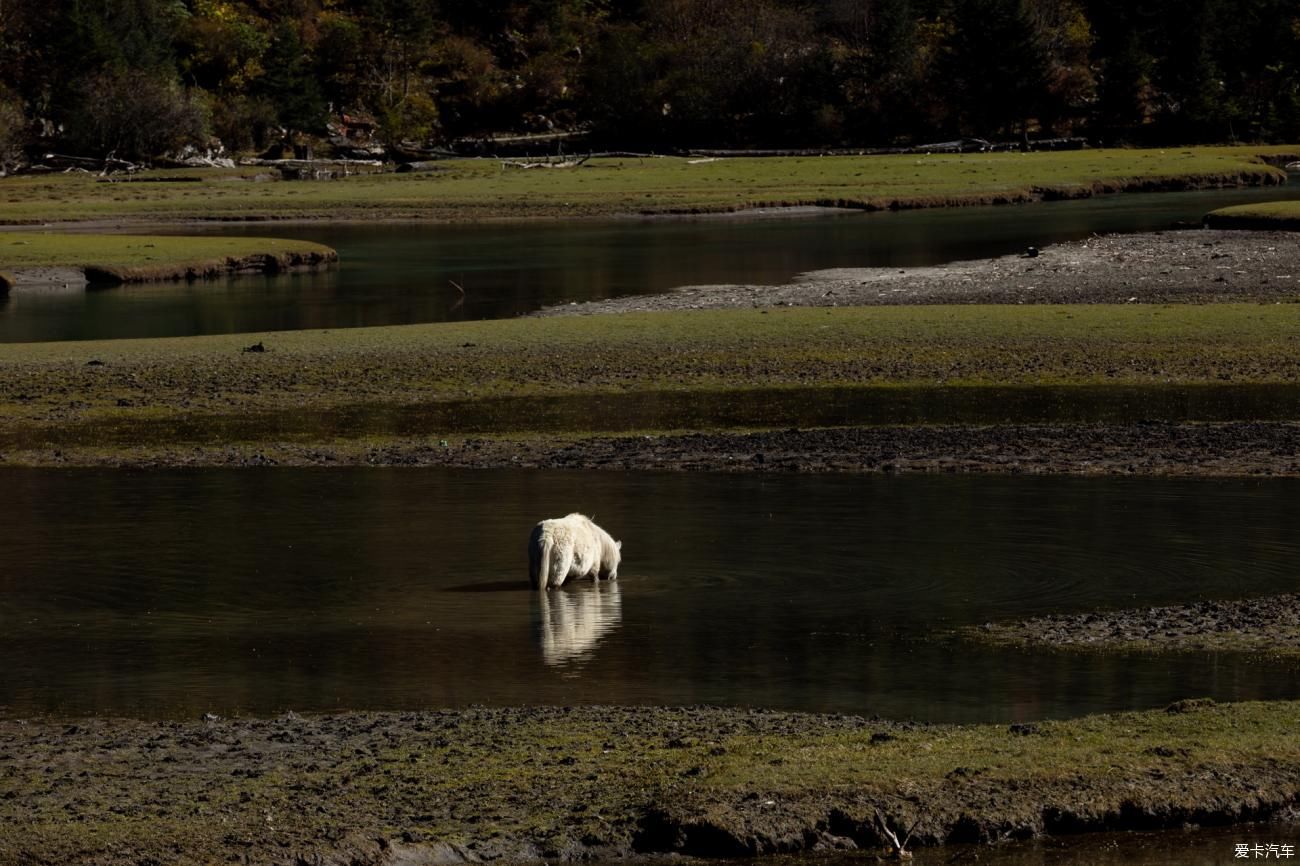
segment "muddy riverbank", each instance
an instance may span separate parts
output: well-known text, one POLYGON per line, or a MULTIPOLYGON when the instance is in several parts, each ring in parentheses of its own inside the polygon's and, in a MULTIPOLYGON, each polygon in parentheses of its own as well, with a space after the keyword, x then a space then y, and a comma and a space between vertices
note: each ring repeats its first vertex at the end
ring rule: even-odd
POLYGON ((579 315, 623 312, 793 306, 829 307, 922 304, 1062 304, 1258 302, 1293 302, 1300 297, 1300 246, 1294 233, 1279 231, 1239 231, 1192 229, 1159 233, 1107 235, 1043 248, 1032 257, 1028 254, 918 268, 845 268, 808 272, 792 283, 779 286, 688 286, 667 294, 628 297, 548 308, 537 315, 579 315))
POLYGON ((1179 605, 1040 617, 1009 623, 990 623, 967 630, 968 635, 992 642, 1079 649, 1113 650, 1163 650, 1238 651, 1292 655, 1300 654, 1300 596, 1294 593, 1261 598, 1220 601, 1205 601, 1179 605))
POLYGON ((594 707, 501 709, 231 720, 213 717, 176 722, 0 719, 0 861, 19 864, 268 863, 364 864, 610 860, 668 854, 723 856, 886 848, 887 833, 914 827, 913 845, 995 841, 1051 834, 1294 818, 1300 795, 1300 747, 1293 736, 1300 703, 1232 704, 1186 701, 1163 710, 1029 724, 952 727, 753 710, 594 707))
POLYGON ((206 466, 428 466, 432 467, 759 472, 902 473, 910 472, 1194 476, 1300 476, 1300 422, 1269 422, 895 426, 577 436, 475 437, 432 440, 372 437, 311 442, 275 441, 185 445, 137 443, 27 448, 0 451, 0 465, 29 466, 201 467, 206 466))

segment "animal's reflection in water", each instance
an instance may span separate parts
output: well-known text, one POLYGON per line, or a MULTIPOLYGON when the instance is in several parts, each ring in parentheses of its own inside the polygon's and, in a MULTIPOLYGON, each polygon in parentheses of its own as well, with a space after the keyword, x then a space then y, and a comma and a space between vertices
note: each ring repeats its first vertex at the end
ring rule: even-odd
POLYGON ((621 599, 618 581, 597 581, 590 584, 584 584, 536 594, 541 606, 541 627, 540 640, 543 659, 548 666, 561 666, 585 660, 590 657, 601 638, 618 626, 621 621, 621 599))

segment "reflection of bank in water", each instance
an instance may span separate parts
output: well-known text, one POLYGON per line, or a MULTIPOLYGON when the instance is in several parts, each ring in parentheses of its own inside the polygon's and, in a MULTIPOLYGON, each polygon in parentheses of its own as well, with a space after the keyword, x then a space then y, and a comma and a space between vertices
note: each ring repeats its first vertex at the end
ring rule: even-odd
POLYGON ((541 604, 541 627, 540 640, 543 659, 548 666, 560 666, 586 660, 602 637, 617 627, 621 620, 621 599, 618 583, 614 581, 599 581, 536 594, 541 604))

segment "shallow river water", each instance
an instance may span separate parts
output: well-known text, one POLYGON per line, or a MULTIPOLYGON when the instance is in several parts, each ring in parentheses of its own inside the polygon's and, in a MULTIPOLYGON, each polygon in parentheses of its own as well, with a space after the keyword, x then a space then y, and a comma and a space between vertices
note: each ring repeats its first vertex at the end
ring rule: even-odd
POLYGON ((949 635, 949 629, 998 618, 1294 591, 1300 574, 1300 482, 998 477, 863 477, 348 469, 192 471, 3 470, 7 517, 0 525, 0 714, 87 713, 159 717, 345 709, 398 709, 493 704, 716 704, 846 712, 935 721, 1009 721, 1158 706, 1192 695, 1228 700, 1298 697, 1300 677, 1294 666, 1226 654, 1094 655, 987 648, 949 635), (526 588, 526 538, 533 521, 583 509, 624 542, 625 562, 617 583, 579 584, 541 595, 526 588))
POLYGON ((1090 233, 1160 230, 1177 221, 1198 222, 1210 209, 1252 201, 1300 198, 1300 181, 1278 188, 1116 195, 1073 202, 781 219, 641 219, 465 225, 375 224, 252 224, 198 229, 213 233, 304 238, 336 247, 343 263, 336 271, 271 278, 247 277, 194 284, 157 284, 90 292, 79 289, 16 293, 0 300, 0 342, 170 336, 311 328, 331 328, 509 317, 551 304, 666 291, 683 285, 727 283, 782 284, 803 271, 832 267, 925 265, 1021 252, 1027 246, 1086 238, 1090 233))

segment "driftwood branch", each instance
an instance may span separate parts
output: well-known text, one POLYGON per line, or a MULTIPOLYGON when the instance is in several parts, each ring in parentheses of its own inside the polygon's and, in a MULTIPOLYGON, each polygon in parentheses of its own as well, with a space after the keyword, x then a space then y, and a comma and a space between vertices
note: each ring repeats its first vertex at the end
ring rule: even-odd
POLYGON ((576 159, 550 160, 537 161, 501 160, 502 169, 509 167, 525 169, 540 168, 572 168, 580 166, 590 158, 590 155, 576 159))
POLYGON ((102 159, 51 153, 45 153, 43 157, 43 164, 54 169, 78 169, 89 172, 97 171, 102 175, 115 171, 134 172, 139 170, 140 166, 134 163, 116 158, 111 154, 102 159))
POLYGON ((915 830, 922 820, 919 816, 908 829, 904 835, 901 842, 898 836, 888 825, 886 820, 878 808, 873 807, 878 827, 894 848, 894 854, 897 859, 904 860, 912 860, 912 853, 906 849, 915 830))

